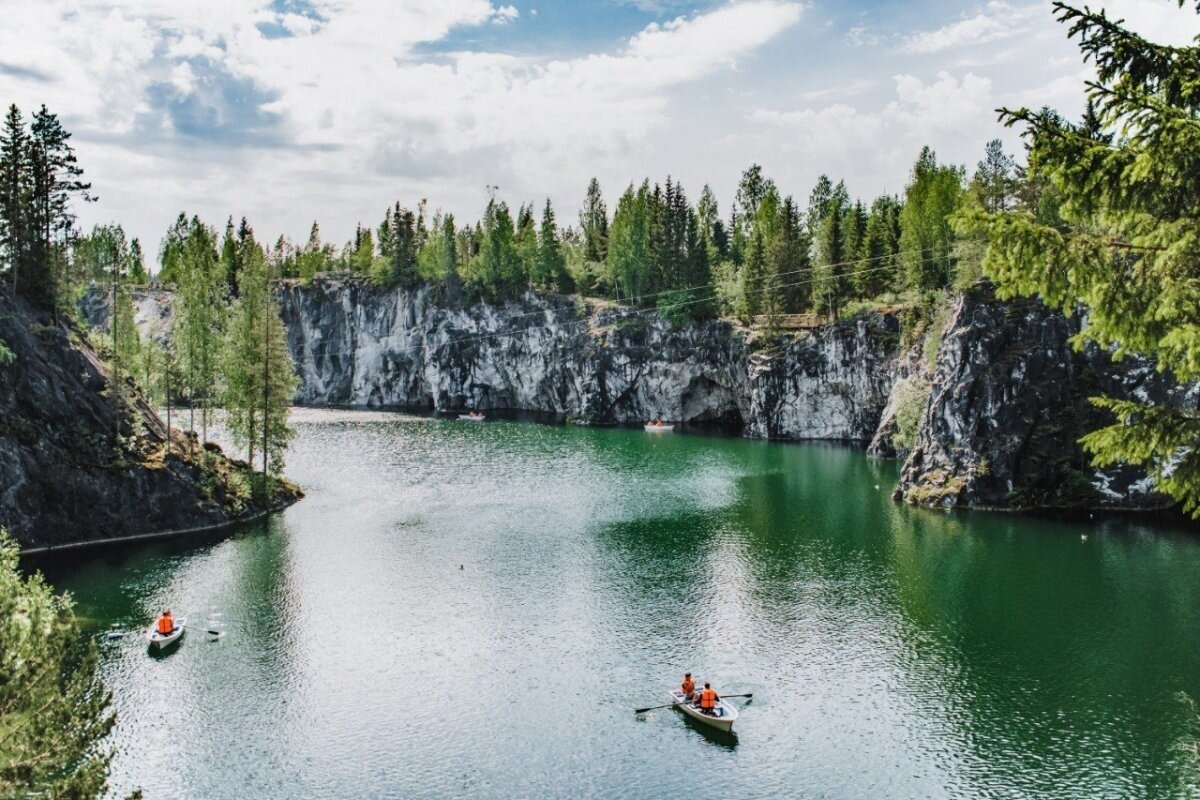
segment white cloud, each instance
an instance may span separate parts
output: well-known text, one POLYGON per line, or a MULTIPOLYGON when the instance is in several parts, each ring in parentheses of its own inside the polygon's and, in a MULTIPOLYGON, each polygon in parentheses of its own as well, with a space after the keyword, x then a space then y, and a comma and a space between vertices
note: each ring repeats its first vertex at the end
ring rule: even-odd
POLYGON ((511 5, 506 5, 498 8, 494 11, 492 18, 493 24, 500 25, 505 25, 515 20, 519 17, 520 13, 518 9, 511 5))
POLYGON ((1189 3, 1185 3, 1183 11, 1173 2, 1165 2, 1161 0, 1098 0, 1089 4, 1097 10, 1103 9, 1111 19, 1123 19, 1129 28, 1154 41, 1166 44, 1177 45, 1191 44, 1200 33, 1200 15, 1193 14, 1189 3))
POLYGON ((964 155, 982 151, 982 143, 990 137, 985 132, 997 103, 991 79, 970 73, 957 77, 942 71, 930 82, 906 73, 894 76, 894 98, 878 108, 856 108, 845 103, 796 110, 756 109, 749 114, 750 120, 783 136, 775 138, 776 145, 800 156, 819 154, 819 171, 848 178, 852 188, 879 184, 872 174, 890 176, 892 192, 902 188, 899 184, 922 146, 932 144, 944 160, 965 160, 964 155))
POLYGON ((997 0, 990 1, 977 13, 933 30, 921 32, 908 36, 902 50, 912 54, 927 54, 970 45, 975 46, 1011 37, 1021 32, 1034 14, 1046 14, 1045 6, 1037 5, 1018 8, 997 0))
POLYGON ((85 220, 118 217, 140 233, 156 238, 180 207, 208 214, 247 213, 273 231, 285 220, 292 233, 304 230, 297 213, 374 213, 398 196, 414 200, 432 190, 451 200, 495 182, 545 193, 561 185, 565 169, 620 159, 666 120, 671 90, 729 69, 800 19, 804 5, 790 0, 736 0, 715 9, 648 26, 611 51, 554 59, 483 52, 444 52, 434 57, 418 55, 418 44, 444 41, 455 29, 511 23, 521 15, 514 5, 472 0, 409 3, 309 0, 311 11, 278 13, 267 0, 147 0, 129 7, 114 0, 46 0, 18 6, 0 32, 0 77, 26 75, 9 97, 28 109, 45 101, 74 131, 82 160, 104 203, 83 209, 85 220))

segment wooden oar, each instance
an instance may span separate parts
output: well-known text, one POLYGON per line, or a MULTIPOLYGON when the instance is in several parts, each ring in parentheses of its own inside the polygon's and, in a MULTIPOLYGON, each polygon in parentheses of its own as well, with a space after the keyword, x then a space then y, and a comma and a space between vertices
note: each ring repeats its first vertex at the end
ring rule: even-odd
MULTIPOLYGON (((675 703, 666 704, 658 706, 635 709, 633 713, 639 714, 654 710, 671 707, 675 705, 675 703)), ((753 698, 753 693, 744 693, 746 694, 730 695, 723 695, 718 699, 753 698)))
POLYGON ((219 637, 224 633, 218 630, 201 628, 189 625, 182 626, 186 629, 205 631, 209 634, 219 637))

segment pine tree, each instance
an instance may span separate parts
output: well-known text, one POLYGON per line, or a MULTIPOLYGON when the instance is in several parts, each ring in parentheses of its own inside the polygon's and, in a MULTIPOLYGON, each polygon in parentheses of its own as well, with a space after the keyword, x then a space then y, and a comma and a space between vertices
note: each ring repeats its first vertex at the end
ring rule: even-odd
MULTIPOLYGON (((845 268, 845 252, 843 227, 844 215, 838 211, 831 211, 825 215, 818 229, 814 246, 816 253, 812 289, 813 308, 817 313, 825 315, 830 319, 835 319, 845 295, 842 278, 845 268)), ((836 200, 830 200, 828 204, 835 204, 836 200)))
POLYGON ((606 207, 598 180, 594 176, 589 183, 583 208, 580 214, 580 227, 584 240, 584 259, 592 263, 604 263, 607 257, 608 241, 608 220, 606 207))
POLYGON ((784 201, 780 213, 779 231, 767 251, 767 263, 768 283, 766 302, 770 309, 767 313, 782 314, 799 311, 808 306, 810 292, 809 257, 810 245, 801 220, 799 210, 793 198, 789 196, 784 201))
POLYGON ((459 271, 459 237, 455 228, 455 221, 453 215, 447 214, 442 221, 441 228, 441 235, 443 243, 443 248, 441 252, 441 270, 442 280, 446 290, 448 299, 452 302, 456 302, 460 297, 462 290, 462 283, 459 271))
MULTIPOLYGON (((1082 339, 1113 350, 1115 357, 1140 352, 1185 385, 1200 380, 1200 190, 1200 130, 1195 122, 1200 112, 1200 46, 1170 47, 1151 43, 1101 13, 1056 1, 1056 13, 1096 67, 1097 79, 1088 89, 1096 117, 1090 128, 1069 124, 1053 111, 1005 110, 1007 124, 1025 126, 1031 177, 1054 186, 1061 220, 1046 220, 1036 208, 994 215, 978 210, 965 221, 986 230, 991 245, 984 267, 1003 297, 1034 294, 1068 314, 1086 306, 1082 339), (1121 131, 1119 140, 1104 133, 1121 131)), ((1176 408, 1146 400, 1117 400, 1101 397, 1092 401, 1113 413, 1116 423, 1084 436, 1083 443, 1100 466, 1126 462, 1147 466, 1159 489, 1182 503, 1186 511, 1200 516, 1200 416, 1193 406, 1176 408)))
POLYGON ((236 297, 238 290, 238 275, 241 270, 241 255, 232 215, 227 220, 221 244, 220 257, 224 279, 230 293, 236 297))
POLYGON ((765 245, 762 231, 755 228, 750 235, 745 264, 742 270, 743 306, 745 316, 750 319, 762 313, 764 296, 764 292, 767 287, 767 269, 765 245))
POLYGON ((24 271, 28 269, 30 248, 32 240, 31 221, 29 217, 32 192, 29 153, 29 139, 20 110, 15 104, 10 106, 5 118, 3 134, 0 138, 0 266, 5 270, 13 295, 20 289, 24 271))
POLYGON ((134 285, 141 286, 148 284, 149 278, 145 265, 145 257, 139 239, 135 237, 130 242, 128 253, 129 265, 129 275, 130 283, 134 285))
POLYGON ((32 117, 27 149, 30 190, 25 217, 29 239, 25 253, 27 260, 23 267, 26 274, 23 291, 36 302, 57 308, 69 301, 66 271, 70 264, 66 251, 76 221, 70 205, 73 196, 79 195, 86 201, 92 200, 90 185, 82 180, 83 172, 69 143, 71 136, 61 125, 57 117, 43 105, 32 117))
POLYGON ((855 289, 860 297, 874 297, 889 288, 898 288, 901 284, 899 268, 899 202, 893 197, 885 195, 875 199, 868 215, 861 254, 863 262, 857 270, 859 274, 855 276, 855 289))
POLYGON ((521 265, 521 279, 520 283, 522 288, 540 288, 546 286, 549 276, 541 272, 542 263, 540 259, 538 233, 531 204, 522 204, 518 212, 514 241, 514 245, 521 265))
POLYGON ((542 288, 558 291, 568 291, 572 288, 570 284, 570 277, 567 272, 565 259, 555 220, 555 216, 551 201, 547 198, 543 211, 538 237, 538 272, 543 278, 542 288))

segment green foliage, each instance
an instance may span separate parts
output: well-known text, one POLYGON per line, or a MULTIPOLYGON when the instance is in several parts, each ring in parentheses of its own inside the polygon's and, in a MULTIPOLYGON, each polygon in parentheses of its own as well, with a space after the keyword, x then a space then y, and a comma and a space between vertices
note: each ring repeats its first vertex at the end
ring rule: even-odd
MULTIPOLYGON (((1200 46, 1168 47, 1151 43, 1097 12, 1056 2, 1056 13, 1096 68, 1098 80, 1090 86, 1091 111, 1081 124, 1069 124, 1053 111, 1005 110, 1007 124, 1024 126, 1029 150, 1029 178, 1039 192, 1015 211, 994 213, 979 209, 964 215, 964 224, 986 232, 990 246, 984 267, 1003 297, 1038 294, 1050 305, 1071 313, 1081 306, 1089 309, 1079 343, 1089 340, 1112 350, 1115 357, 1141 352, 1184 383, 1200 379, 1200 170, 1200 125, 1200 46)), ((1082 439, 1097 464, 1131 463, 1146 466, 1159 488, 1181 503, 1186 511, 1200 516, 1200 414, 1143 402, 1095 398, 1094 403, 1112 413, 1117 422, 1082 439)))
POLYGON ((681 290, 670 290, 660 295, 657 302, 657 309, 661 317, 669 323, 673 328, 681 328, 694 321, 698 314, 698 309, 701 304, 693 291, 685 289, 681 290))
POLYGON ((624 299, 633 303, 639 303, 649 281, 649 225, 648 208, 650 191, 647 181, 636 190, 630 185, 618 202, 609 236, 607 263, 610 281, 616 290, 618 299, 624 299))
POLYGON ((0 274, 4 274, 13 292, 20 292, 36 303, 57 309, 68 308, 74 296, 73 284, 77 281, 68 252, 74 229, 75 217, 71 209, 71 200, 77 196, 90 200, 90 185, 82 180, 82 170, 69 143, 71 135, 44 105, 34 114, 27 129, 18 107, 10 105, 0 137, 0 274))
POLYGON ((939 165, 934 152, 925 146, 916 162, 900 214, 900 257, 909 287, 922 292, 938 290, 950 285, 953 275, 954 232, 950 218, 957 209, 962 192, 963 171, 960 167, 939 165))
POLYGON ((896 430, 892 437, 892 446, 898 451, 910 451, 916 444, 920 425, 920 421, 931 395, 932 385, 927 379, 919 375, 914 375, 899 381, 893 390, 897 398, 895 413, 896 430))
POLYGON ((271 295, 266 259, 262 252, 252 250, 245 254, 242 271, 239 277, 240 294, 231 309, 222 362, 224 385, 223 399, 229 431, 236 445, 246 449, 249 463, 254 464, 256 450, 262 455, 262 471, 264 475, 278 474, 282 469, 284 452, 293 432, 287 425, 290 404, 298 383, 286 344, 285 333, 277 305, 271 295))
POLYGON ((12 363, 17 358, 13 352, 1 338, 0 340, 0 367, 5 366, 12 363))
POLYGON ((94 642, 81 648, 70 597, 55 594, 39 574, 24 580, 19 571, 16 544, 0 528, 0 797, 99 798, 105 794, 111 753, 102 743, 114 724, 110 695, 104 690, 97 675, 98 656, 94 642))
POLYGON ((588 185, 585 201, 580 214, 580 227, 582 234, 582 254, 584 262, 601 263, 606 261, 609 235, 607 209, 598 180, 593 177, 588 185))
MULTIPOLYGON (((158 362, 164 370, 176 368, 174 359, 178 358, 179 381, 172 380, 173 396, 184 394, 201 409, 202 441, 207 442, 209 408, 219 397, 221 380, 220 369, 223 332, 226 325, 226 273, 218 255, 216 232, 195 216, 189 218, 181 213, 168 235, 162 251, 163 272, 171 271, 177 284, 171 344, 158 362)), ((167 400, 167 375, 163 371, 161 389, 152 390, 167 400)))

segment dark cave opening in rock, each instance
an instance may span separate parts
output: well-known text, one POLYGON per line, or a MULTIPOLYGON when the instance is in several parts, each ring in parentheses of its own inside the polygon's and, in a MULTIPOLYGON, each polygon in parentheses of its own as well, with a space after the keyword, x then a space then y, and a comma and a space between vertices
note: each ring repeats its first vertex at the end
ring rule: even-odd
POLYGON ((690 426, 700 426, 725 429, 741 429, 745 424, 736 396, 732 390, 709 378, 701 376, 693 379, 681 397, 682 421, 690 426))

